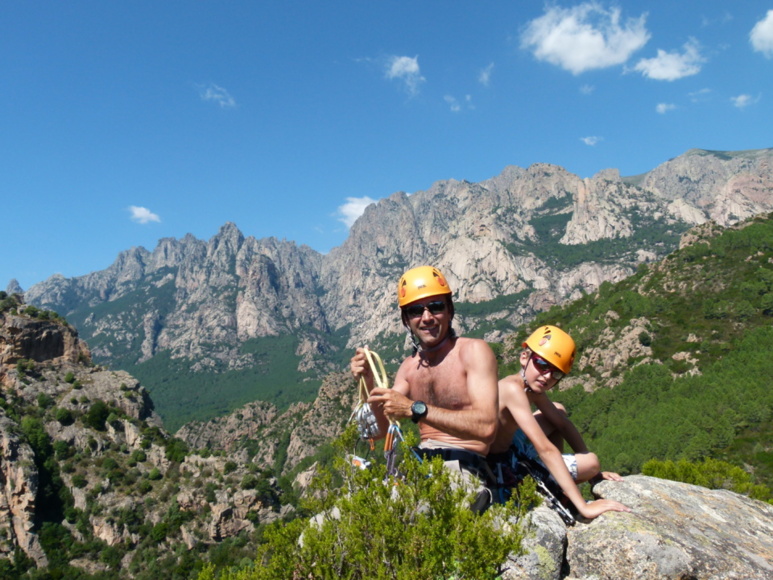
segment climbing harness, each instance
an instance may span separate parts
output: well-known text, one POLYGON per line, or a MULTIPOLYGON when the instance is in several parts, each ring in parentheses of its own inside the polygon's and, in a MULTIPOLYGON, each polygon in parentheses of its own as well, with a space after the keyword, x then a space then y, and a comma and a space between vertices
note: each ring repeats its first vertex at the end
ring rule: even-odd
POLYGON ((513 488, 517 487, 527 475, 534 479, 537 491, 544 499, 547 505, 557 513, 567 525, 572 525, 576 522, 575 517, 562 501, 565 497, 563 492, 550 475, 549 471, 537 461, 526 455, 518 453, 514 446, 506 452, 488 456, 489 464, 495 476, 496 497, 499 503, 504 503, 509 499, 513 488))
MULTIPOLYGON (((362 375, 359 380, 359 400, 350 419, 356 421, 361 439, 369 442, 371 452, 375 449, 375 440, 380 437, 381 433, 377 420, 367 400, 369 395, 365 379, 362 375)), ((388 476, 396 475, 396 459, 398 443, 403 441, 403 436, 398 422, 387 415, 389 426, 385 437, 384 452, 388 476)), ((375 352, 365 347, 364 351, 377 387, 386 389, 390 388, 388 382, 387 375, 381 357, 375 352)))

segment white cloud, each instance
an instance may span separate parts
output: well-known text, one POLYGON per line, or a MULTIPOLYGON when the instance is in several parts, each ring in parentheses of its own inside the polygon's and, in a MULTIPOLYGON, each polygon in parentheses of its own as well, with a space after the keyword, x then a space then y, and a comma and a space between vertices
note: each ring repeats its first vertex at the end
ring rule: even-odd
POLYGON ((594 146, 598 143, 603 139, 602 137, 594 136, 590 136, 586 137, 582 137, 580 140, 584 143, 589 146, 594 146))
POLYGON ((746 107, 756 103, 760 100, 760 96, 756 97, 746 94, 741 94, 730 99, 734 106, 740 109, 744 109, 746 107))
POLYGON ((704 88, 694 92, 690 92, 688 95, 690 97, 691 101, 695 103, 704 101, 708 100, 712 93, 712 90, 708 88, 704 88))
POLYGON ((340 206, 337 211, 338 220, 344 223, 348 228, 352 226, 355 221, 363 214, 366 208, 377 201, 365 196, 360 198, 350 197, 346 197, 346 203, 340 206))
POLYGON ((642 59, 632 69, 641 72, 643 76, 656 80, 672 81, 697 74, 701 69, 700 64, 706 61, 699 52, 699 45, 695 39, 690 39, 683 47, 683 52, 668 52, 658 49, 656 58, 642 59))
POLYGON ((635 19, 629 18, 622 25, 620 8, 606 9, 596 2, 586 2, 575 7, 565 8, 554 6, 548 7, 544 15, 530 22, 522 34, 521 47, 530 50, 538 60, 546 61, 559 66, 577 75, 588 70, 604 68, 621 64, 627 61, 634 52, 642 48, 651 37, 645 27, 646 13, 635 19))
POLYGON ((591 95, 595 90, 595 86, 586 84, 580 87, 580 93, 584 95, 591 95))
MULTIPOLYGON (((462 110, 462 103, 455 97, 451 95, 444 95, 444 100, 449 107, 452 112, 457 113, 462 110)), ((472 102, 472 96, 468 94, 464 98, 464 103, 466 106, 466 108, 471 110, 476 108, 472 102)))
POLYGON ((393 56, 388 59, 386 70, 386 77, 391 80, 397 79, 403 82, 405 87, 409 94, 413 95, 417 93, 421 84, 426 80, 421 74, 418 62, 418 56, 412 58, 404 56, 393 56))
POLYGON ((665 114, 669 111, 676 109, 676 105, 675 104, 667 103, 661 103, 657 104, 656 109, 657 113, 661 114, 665 114))
POLYGON ((769 10, 764 18, 756 23, 751 32, 749 37, 751 45, 755 51, 760 52, 767 58, 773 58, 773 10, 769 10))
POLYGON ((450 95, 443 96, 445 101, 449 106, 450 110, 453 112, 457 112, 461 111, 461 106, 456 98, 450 95))
POLYGON ((226 89, 214 84, 207 85, 202 85, 198 86, 201 99, 205 101, 212 101, 219 105, 222 108, 232 108, 236 106, 236 103, 234 99, 226 89))
POLYGON ((490 64, 480 71, 478 78, 478 81, 483 85, 487 87, 490 85, 491 76, 494 67, 494 63, 490 63, 490 64))
POLYGON ((146 224, 150 222, 162 222, 159 216, 148 209, 144 207, 136 206, 129 206, 128 210, 131 214, 131 220, 141 224, 146 224))

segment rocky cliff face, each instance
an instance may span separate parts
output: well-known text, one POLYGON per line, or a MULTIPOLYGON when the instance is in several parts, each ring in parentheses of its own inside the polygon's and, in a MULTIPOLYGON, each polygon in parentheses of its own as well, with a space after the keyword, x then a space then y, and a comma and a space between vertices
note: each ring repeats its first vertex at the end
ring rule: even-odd
POLYGON ((127 373, 93 366, 74 329, 48 312, 29 311, 17 300, 15 307, 5 301, 0 312, 0 560, 18 561, 19 549, 38 568, 71 566, 89 573, 105 572, 127 577, 151 573, 161 553, 202 553, 239 533, 248 538, 259 524, 277 520, 290 508, 280 504, 280 491, 270 471, 235 454, 189 453, 186 444, 165 432, 146 389, 127 373))
POLYGON ((513 328, 546 308, 595 290, 604 281, 617 281, 633 273, 638 263, 656 260, 675 248, 680 234, 689 227, 711 219, 723 226, 752 214, 773 210, 772 150, 733 153, 693 150, 636 178, 623 178, 613 169, 584 180, 555 165, 536 164, 528 168, 507 167, 500 175, 479 183, 448 180, 411 195, 398 192, 370 206, 352 227, 346 242, 326 255, 282 240, 245 238, 234 224, 227 224, 207 243, 189 235, 180 240, 162 239, 152 253, 140 247, 123 252, 108 269, 71 280, 55 276, 27 290, 26 301, 61 313, 75 322, 97 361, 138 364, 165 352, 173 359, 188 359, 194 371, 220 372, 254 367, 262 363, 258 355, 240 349, 246 340, 258 337, 294 335, 299 341, 294 364, 299 372, 311 372, 318 378, 336 368, 330 363, 339 348, 396 341, 402 330, 393 300, 395 282, 406 268, 425 263, 437 265, 448 277, 460 306, 456 323, 463 332, 478 329, 488 340, 500 340, 502 329, 513 328), (464 303, 492 303, 484 314, 465 314, 464 303))

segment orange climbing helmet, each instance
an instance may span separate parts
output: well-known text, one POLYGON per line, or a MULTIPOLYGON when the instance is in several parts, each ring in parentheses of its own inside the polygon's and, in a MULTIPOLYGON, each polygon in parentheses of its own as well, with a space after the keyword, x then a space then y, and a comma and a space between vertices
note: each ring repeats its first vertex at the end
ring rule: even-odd
POLYGON ((412 269, 404 273, 399 281, 398 288, 398 305, 402 307, 417 300, 432 296, 443 295, 450 295, 452 292, 445 278, 439 270, 430 266, 421 266, 412 269))
POLYGON ((560 370, 565 374, 569 373, 573 364, 576 352, 576 346, 574 341, 569 334, 555 326, 547 325, 539 328, 530 335, 522 345, 524 348, 528 348, 534 353, 541 357, 560 370))

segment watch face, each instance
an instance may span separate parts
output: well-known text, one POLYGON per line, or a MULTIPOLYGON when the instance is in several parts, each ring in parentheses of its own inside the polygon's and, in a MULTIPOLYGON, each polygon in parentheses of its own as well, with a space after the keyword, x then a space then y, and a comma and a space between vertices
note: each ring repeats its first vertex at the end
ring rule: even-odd
POLYGON ((421 401, 415 401, 412 406, 412 412, 414 415, 423 416, 427 411, 427 407, 425 403, 421 401))

